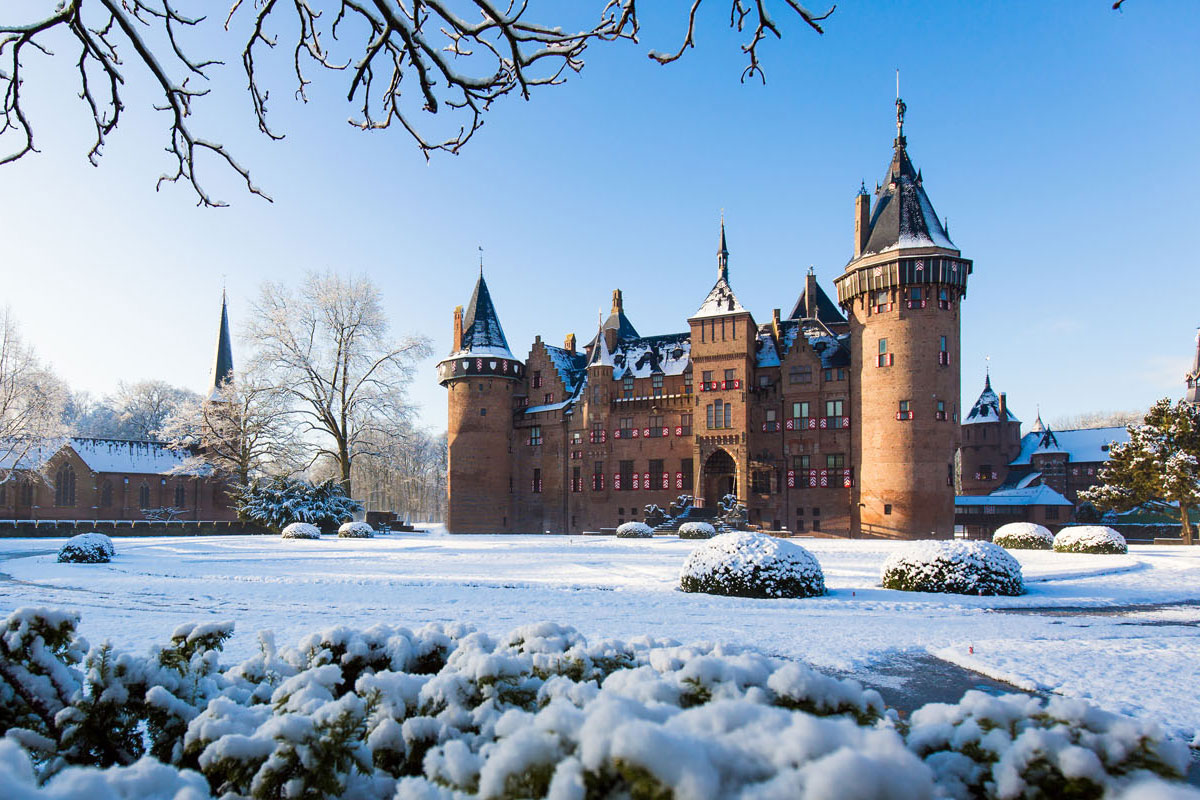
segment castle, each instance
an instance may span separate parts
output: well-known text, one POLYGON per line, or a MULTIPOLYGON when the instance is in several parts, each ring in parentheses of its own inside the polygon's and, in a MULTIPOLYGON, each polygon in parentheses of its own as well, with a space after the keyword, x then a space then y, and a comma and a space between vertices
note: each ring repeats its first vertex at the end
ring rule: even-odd
POLYGON ((482 272, 466 310, 455 309, 452 353, 438 364, 439 382, 448 389, 449 501, 447 528, 452 532, 582 532, 641 518, 645 504, 665 506, 679 494, 694 494, 697 505, 711 506, 729 492, 745 502, 750 522, 766 529, 896 538, 950 537, 954 529, 955 457, 960 441, 960 311, 973 265, 949 238, 907 153, 903 102, 898 99, 893 158, 873 202, 863 188, 854 200, 854 255, 836 281, 836 304, 809 273, 789 315, 774 310, 770 322, 759 324, 734 294, 722 221, 715 283, 681 333, 642 337, 627 316, 620 290, 613 293, 612 313, 582 350, 571 334, 560 348, 536 339, 527 358, 519 361, 510 350, 482 272))

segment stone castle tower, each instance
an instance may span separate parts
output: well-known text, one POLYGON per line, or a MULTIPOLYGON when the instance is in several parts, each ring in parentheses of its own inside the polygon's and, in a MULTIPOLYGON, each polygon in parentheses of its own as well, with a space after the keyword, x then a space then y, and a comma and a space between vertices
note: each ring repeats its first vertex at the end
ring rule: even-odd
POLYGON ((512 504, 514 476, 512 458, 514 391, 524 384, 525 367, 510 351, 481 270, 465 314, 462 307, 455 308, 452 353, 438 364, 439 383, 449 389, 448 442, 448 491, 453 499, 448 508, 447 525, 449 530, 462 533, 501 532, 509 530, 514 518, 512 504))
POLYGON ((849 406, 858 431, 852 442, 852 460, 861 472, 851 500, 852 528, 866 535, 888 537, 948 537, 953 535, 955 456, 960 440, 960 308, 972 266, 950 239, 924 189, 922 176, 908 157, 903 127, 905 105, 898 97, 894 154, 883 183, 876 190, 873 209, 864 189, 855 200, 855 255, 835 282, 840 305, 847 311, 851 330, 851 373, 860 379, 849 406))

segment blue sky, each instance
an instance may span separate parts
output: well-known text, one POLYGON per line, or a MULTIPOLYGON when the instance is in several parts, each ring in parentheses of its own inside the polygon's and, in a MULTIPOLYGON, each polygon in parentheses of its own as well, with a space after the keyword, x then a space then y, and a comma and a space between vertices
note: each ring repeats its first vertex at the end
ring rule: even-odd
MULTIPOLYGON (((400 130, 366 135, 348 126, 342 78, 322 76, 307 107, 290 102, 289 86, 276 83, 275 122, 289 136, 275 144, 256 133, 239 71, 229 68, 197 110, 197 126, 230 145, 276 202, 270 205, 239 190, 230 175, 210 165, 209 182, 232 209, 198 209, 186 187, 153 188, 166 162, 164 122, 151 112, 132 111, 110 141, 98 170, 86 164, 89 121, 67 82, 68 60, 37 59, 26 80, 42 152, 3 169, 4 295, 29 340, 74 388, 110 392, 119 381, 158 378, 201 390, 211 366, 222 282, 228 286, 235 330, 263 279, 297 281, 305 270, 330 268, 368 274, 380 285, 396 331, 427 333, 439 358, 448 350, 452 307, 468 300, 483 245, 487 278, 513 351, 524 356, 536 333, 556 344, 570 331, 587 337, 618 286, 630 317, 642 334, 680 331, 714 282, 718 214, 725 208, 734 291, 762 323, 776 306, 789 311, 812 264, 828 292, 852 252, 852 200, 861 180, 873 188, 888 164, 894 132, 894 68, 901 68, 909 150, 937 210, 976 269, 963 310, 963 402, 969 406, 982 386, 985 360, 1018 416, 1031 422, 1039 404, 1046 419, 1083 412, 1144 407, 1162 396, 1180 396, 1200 318, 1193 190, 1200 180, 1200 3, 1130 0, 1119 14, 1106 2, 842 2, 821 37, 790 23, 784 40, 762 45, 768 84, 738 82, 745 61, 718 0, 709 0, 696 49, 670 67, 652 64, 644 53, 678 45, 688 2, 645 4, 642 42, 593 47, 583 73, 562 86, 501 103, 462 155, 424 158, 400 130)), ((411 394, 429 428, 445 428, 445 396, 434 380, 433 359, 421 366, 411 394)), ((146 87, 133 82, 130 106, 146 87)))

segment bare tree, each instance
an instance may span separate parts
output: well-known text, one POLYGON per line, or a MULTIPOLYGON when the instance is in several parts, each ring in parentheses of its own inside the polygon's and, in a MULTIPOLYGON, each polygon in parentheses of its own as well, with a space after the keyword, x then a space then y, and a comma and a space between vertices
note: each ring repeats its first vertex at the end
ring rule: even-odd
POLYGON ((332 273, 310 273, 297 291, 275 283, 264 284, 245 332, 257 351, 251 370, 269 380, 272 386, 287 397, 299 419, 301 436, 314 435, 317 443, 311 463, 325 457, 332 459, 347 495, 351 495, 351 470, 356 457, 378 453, 380 444, 406 429, 411 413, 406 396, 415 360, 428 354, 428 341, 420 335, 392 340, 377 287, 366 277, 348 278, 332 273))
MULTIPOLYGON (((483 124, 483 114, 500 98, 514 93, 528 100, 534 88, 561 84, 569 73, 583 69, 582 55, 591 43, 639 39, 637 0, 593 0, 601 13, 590 25, 562 25, 572 15, 551 2, 560 20, 536 19, 532 0, 315 0, 233 2, 223 27, 237 45, 257 126, 268 138, 282 138, 268 123, 269 90, 261 83, 260 60, 280 45, 288 54, 297 98, 306 102, 310 69, 344 74, 348 101, 356 112, 349 122, 367 131, 399 125, 427 155, 434 150, 457 152, 483 124), (447 108, 456 120, 437 134, 426 131, 429 118, 447 108)), ((0 24, 0 136, 8 132, 17 142, 0 163, 12 162, 36 150, 34 130, 24 101, 27 77, 25 59, 33 54, 50 55, 59 44, 75 55, 81 98, 90 112, 96 137, 87 157, 95 165, 124 108, 123 92, 132 72, 150 79, 158 98, 154 108, 166 116, 171 167, 158 181, 189 183, 203 206, 225 205, 207 192, 197 172, 204 154, 236 172, 249 192, 266 197, 222 143, 205 137, 193 126, 196 101, 210 92, 205 84, 227 53, 196 54, 203 28, 219 23, 189 9, 210 9, 211 4, 196 0, 39 0, 23 20, 16 11, 3 12, 8 20, 0 24)), ((782 38, 782 24, 770 13, 769 4, 820 33, 821 23, 834 9, 815 15, 795 0, 726 0, 731 27, 752 33, 742 48, 750 60, 742 78, 763 74, 757 48, 766 37, 782 38)), ((674 62, 696 43, 697 14, 704 0, 693 0, 682 45, 672 54, 648 53, 659 64, 674 62)))
POLYGON ((163 381, 151 380, 131 384, 119 383, 116 395, 106 399, 106 403, 116 411, 118 426, 116 437, 148 440, 157 438, 157 434, 168 418, 183 404, 197 402, 200 396, 187 389, 173 386, 163 381))
POLYGON ((62 412, 67 393, 65 385, 38 360, 32 348, 24 344, 8 308, 0 312, 0 483, 10 481, 16 468, 35 469, 40 466, 42 450, 63 435, 62 412))
POLYGON ((210 465, 223 478, 237 486, 247 486, 253 478, 266 474, 290 474, 301 462, 301 444, 297 436, 288 397, 262 378, 239 373, 221 385, 216 396, 208 399, 193 399, 179 405, 155 434, 174 449, 190 454, 178 470, 188 474, 200 465, 210 465))
POLYGON ((439 521, 444 520, 446 501, 447 448, 445 435, 434 435, 427 431, 412 428, 405 432, 378 443, 375 454, 355 462, 354 479, 368 511, 389 511, 398 513, 406 520, 439 521))
POLYGON ((1060 417, 1054 420, 1052 427, 1057 430, 1090 429, 1110 427, 1123 427, 1142 424, 1146 411, 1098 411, 1096 412, 1086 412, 1073 415, 1060 417))

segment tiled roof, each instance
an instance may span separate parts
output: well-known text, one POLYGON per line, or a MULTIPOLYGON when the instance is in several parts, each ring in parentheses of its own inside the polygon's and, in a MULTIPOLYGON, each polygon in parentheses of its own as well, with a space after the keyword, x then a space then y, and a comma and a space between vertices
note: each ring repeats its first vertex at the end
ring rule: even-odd
POLYGON ((1037 453, 1057 452, 1066 454, 1071 463, 1100 463, 1108 460, 1108 449, 1112 444, 1128 442, 1129 438, 1128 431, 1123 427, 1107 427, 1103 428, 1051 431, 1025 434, 1021 442, 1021 452, 1010 464, 1014 466, 1030 465, 1032 456, 1037 453))

